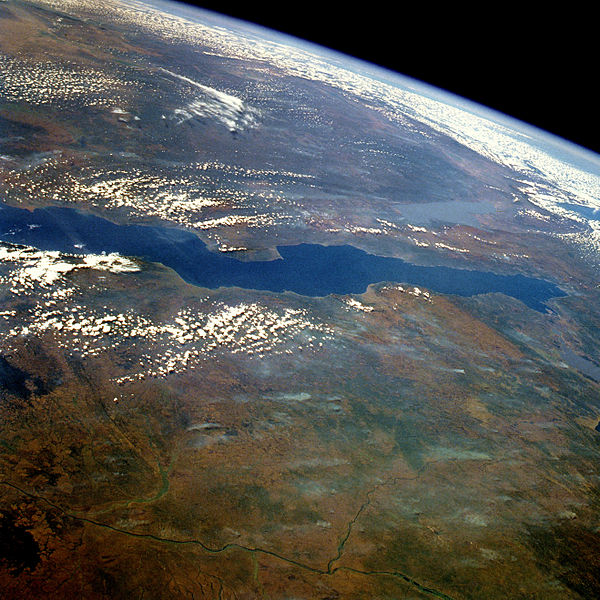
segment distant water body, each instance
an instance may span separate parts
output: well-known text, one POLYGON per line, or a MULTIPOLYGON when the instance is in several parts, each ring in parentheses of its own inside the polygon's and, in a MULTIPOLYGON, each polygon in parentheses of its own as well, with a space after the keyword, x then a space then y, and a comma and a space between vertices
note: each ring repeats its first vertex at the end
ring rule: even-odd
POLYGON ((550 298, 564 295, 561 289, 547 281, 520 275, 506 276, 483 271, 414 265, 399 259, 372 255, 349 245, 333 246, 306 244, 278 247, 282 260, 255 262, 242 262, 227 255, 210 252, 202 241, 193 233, 173 228, 138 225, 117 225, 104 219, 69 208, 43 208, 33 212, 0 204, 0 241, 33 246, 43 250, 56 250, 68 253, 90 253, 113 252, 161 263, 173 269, 187 282, 207 288, 230 286, 279 292, 288 291, 309 296, 323 296, 333 294, 363 293, 369 284, 383 281, 400 282, 424 287, 437 292, 465 296, 494 292, 500 292, 518 299, 531 308, 541 312, 546 310, 545 302, 550 298))

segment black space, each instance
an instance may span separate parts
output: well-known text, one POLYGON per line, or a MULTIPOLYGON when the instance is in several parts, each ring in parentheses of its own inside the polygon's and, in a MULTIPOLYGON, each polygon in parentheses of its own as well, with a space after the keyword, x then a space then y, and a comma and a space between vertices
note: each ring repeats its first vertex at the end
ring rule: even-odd
POLYGON ((485 4, 475 8, 447 3, 440 8, 433 3, 362 3, 358 5, 330 3, 270 4, 268 8, 251 3, 233 5, 211 2, 187 2, 302 38, 392 69, 468 98, 537 126, 600 153, 600 131, 597 114, 597 47, 593 16, 574 5, 551 11, 547 8, 538 9, 523 2, 519 5, 485 4))

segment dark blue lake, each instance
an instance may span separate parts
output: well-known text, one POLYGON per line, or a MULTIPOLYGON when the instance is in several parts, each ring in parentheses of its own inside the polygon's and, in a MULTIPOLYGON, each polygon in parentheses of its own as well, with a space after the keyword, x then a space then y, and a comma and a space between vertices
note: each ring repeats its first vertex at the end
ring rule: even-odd
POLYGON ((38 209, 32 212, 0 204, 0 240, 12 243, 29 245, 45 250, 57 250, 70 253, 85 253, 118 252, 124 255, 141 257, 171 267, 187 282, 204 287, 233 286, 277 292, 288 291, 310 296, 322 296, 333 293, 363 293, 369 284, 383 281, 402 282, 424 287, 437 292, 467 296, 491 292, 501 292, 520 300, 528 306, 542 312, 546 310, 545 302, 550 298, 565 295, 560 288, 546 281, 519 275, 505 276, 483 271, 413 265, 400 259, 376 256, 348 245, 328 246, 305 244, 277 247, 283 260, 263 262, 241 262, 227 255, 210 252, 202 241, 192 233, 172 228, 137 225, 116 225, 104 219, 67 208, 52 208, 38 209))
POLYGON ((558 203, 558 206, 573 211, 587 219, 592 220, 600 220, 600 212, 597 208, 588 206, 584 206, 575 204, 567 203, 558 203))

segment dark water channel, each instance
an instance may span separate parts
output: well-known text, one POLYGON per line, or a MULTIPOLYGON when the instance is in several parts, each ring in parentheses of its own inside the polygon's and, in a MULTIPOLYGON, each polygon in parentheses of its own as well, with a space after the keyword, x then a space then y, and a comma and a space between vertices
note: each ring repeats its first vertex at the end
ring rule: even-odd
POLYGON ((117 225, 104 219, 67 208, 43 208, 32 212, 0 204, 0 241, 28 245, 44 250, 57 250, 70 253, 86 253, 117 252, 124 255, 141 257, 171 267, 187 282, 204 287, 233 286, 277 292, 288 291, 310 296, 323 296, 329 294, 363 293, 370 283, 385 281, 402 282, 425 287, 437 292, 467 296, 491 292, 500 292, 516 298, 537 311, 546 311, 545 301, 565 294, 551 282, 520 275, 506 276, 484 271, 414 265, 400 259, 376 256, 348 245, 328 246, 305 244, 277 247, 283 260, 260 262, 242 262, 228 255, 210 252, 202 241, 190 232, 172 228, 138 225, 117 225))

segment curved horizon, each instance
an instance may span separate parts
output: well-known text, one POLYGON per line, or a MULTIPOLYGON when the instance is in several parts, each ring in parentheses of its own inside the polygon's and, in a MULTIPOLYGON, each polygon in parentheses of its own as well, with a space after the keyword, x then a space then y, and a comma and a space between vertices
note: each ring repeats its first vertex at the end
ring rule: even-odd
MULTIPOLYGON (((199 10, 218 19, 227 19, 238 24, 258 28, 262 33, 280 37, 288 44, 296 42, 347 60, 351 59, 367 67, 384 71, 433 89, 496 114, 496 116, 511 120, 533 129, 557 142, 570 144, 572 151, 577 152, 589 160, 600 163, 600 141, 589 135, 585 138, 581 126, 573 131, 574 125, 565 133, 558 119, 554 118, 550 121, 542 119, 541 123, 518 114, 519 110, 509 109, 519 105, 508 101, 509 96, 505 95, 498 100, 486 93, 485 87, 468 83, 467 71, 455 84, 437 68, 432 60, 416 62, 409 60, 400 66, 397 60, 377 60, 383 56, 386 42, 375 42, 376 50, 367 51, 366 46, 373 47, 373 40, 386 39, 384 23, 379 24, 383 31, 381 36, 376 36, 374 32, 365 38, 365 44, 352 43, 346 36, 334 36, 331 43, 326 43, 318 33, 320 29, 315 25, 309 38, 300 35, 289 19, 285 20, 264 12, 260 13, 253 9, 250 17, 242 6, 227 5, 214 8, 210 2, 195 2, 191 0, 142 0, 151 6, 179 5, 179 11, 190 13, 199 10), (491 98, 492 102, 482 100, 480 96, 491 98), (508 103, 508 109, 498 106, 508 103)), ((558 104, 552 115, 568 119, 567 126, 577 116, 567 108, 561 111, 558 104)), ((548 101, 553 97, 549 94, 543 97, 546 102, 534 116, 543 115, 548 109, 548 101)), ((510 64, 510 53, 503 59, 500 53, 494 65, 510 64)), ((522 110, 524 95, 520 90, 514 95, 519 97, 522 110)), ((578 105, 585 99, 579 93, 578 105)), ((550 57, 549 64, 544 71, 552 68, 550 57)), ((535 46, 535 37, 530 43, 531 47, 535 46)), ((580 78, 581 86, 585 85, 584 78, 580 78)), ((516 77, 517 88, 521 78, 516 77)), ((508 48, 503 47, 502 52, 508 52, 508 48)), ((360 16, 369 18, 363 12, 360 16)), ((306 18, 300 22, 306 25, 306 18)), ((538 71, 542 65, 536 64, 538 71)), ((576 97, 576 89, 571 94, 576 97)), ((452 52, 451 47, 444 50, 452 52)))

